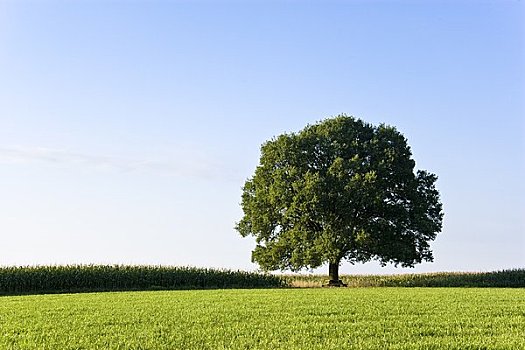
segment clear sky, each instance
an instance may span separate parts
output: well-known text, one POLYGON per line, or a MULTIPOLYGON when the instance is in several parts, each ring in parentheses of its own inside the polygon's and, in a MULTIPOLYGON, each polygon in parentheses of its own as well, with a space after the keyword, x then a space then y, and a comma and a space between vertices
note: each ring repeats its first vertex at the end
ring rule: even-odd
POLYGON ((141 263, 255 269, 249 258, 255 241, 241 238, 233 227, 243 214, 239 205, 242 185, 258 164, 260 144, 280 133, 301 130, 305 125, 343 112, 376 124, 382 122, 394 125, 408 138, 418 167, 436 173, 445 213, 443 231, 432 245, 436 261, 408 270, 381 267, 377 264, 343 265, 342 273, 385 273, 415 271, 478 271, 525 267, 525 3, 521 1, 55 1, 0 0, 0 265, 87 263, 141 263))

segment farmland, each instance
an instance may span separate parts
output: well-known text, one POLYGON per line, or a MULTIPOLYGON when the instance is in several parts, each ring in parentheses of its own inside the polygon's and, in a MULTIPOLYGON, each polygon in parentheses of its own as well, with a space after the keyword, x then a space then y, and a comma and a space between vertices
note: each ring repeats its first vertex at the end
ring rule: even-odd
POLYGON ((343 349, 525 349, 525 289, 467 288, 388 288, 299 289, 251 289, 126 292, 17 296, 0 296, 0 349, 343 349))
MULTIPOLYGON (((47 266, 0 267, 0 295, 91 292, 198 289, 306 287, 319 287, 328 280, 326 275, 276 275, 242 271, 237 271, 190 267, 125 265, 76 265, 58 266, 47 266)), ((344 275, 340 278, 351 287, 492 287, 521 288, 525 287, 525 269, 513 269, 509 270, 477 273, 448 272, 425 274, 379 275, 344 275)))
POLYGON ((121 291, 149 290, 235 288, 264 288, 281 287, 285 285, 285 281, 274 275, 249 272, 190 267, 161 266, 121 265, 54 265, 47 266, 0 267, 0 295, 36 294, 51 293, 121 291))
MULTIPOLYGON (((525 288, 525 269, 509 269, 505 270, 488 272, 446 272, 415 274, 375 275, 343 275, 339 277, 350 287, 488 287, 511 288, 525 288)), ((286 275, 282 277, 288 285, 295 287, 318 287, 326 282, 327 277, 322 275, 314 275, 301 274, 297 275, 286 275)))

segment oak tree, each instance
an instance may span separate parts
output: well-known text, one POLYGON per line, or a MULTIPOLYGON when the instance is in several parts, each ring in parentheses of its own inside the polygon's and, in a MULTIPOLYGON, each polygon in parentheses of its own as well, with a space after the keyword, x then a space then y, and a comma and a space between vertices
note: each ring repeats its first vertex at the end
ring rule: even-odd
POLYGON ((390 263, 412 268, 416 263, 434 260, 429 244, 441 230, 443 214, 438 191, 435 186, 437 176, 424 170, 414 170, 415 164, 406 138, 394 127, 382 124, 375 126, 347 115, 340 115, 305 127, 300 132, 283 134, 262 144, 260 161, 253 176, 244 183, 241 203, 244 215, 235 227, 242 236, 255 236, 256 246, 252 253, 252 260, 265 270, 289 269, 295 271, 305 268, 315 268, 328 263, 330 284, 340 285, 339 266, 344 260, 353 263, 377 260, 383 265, 390 263))

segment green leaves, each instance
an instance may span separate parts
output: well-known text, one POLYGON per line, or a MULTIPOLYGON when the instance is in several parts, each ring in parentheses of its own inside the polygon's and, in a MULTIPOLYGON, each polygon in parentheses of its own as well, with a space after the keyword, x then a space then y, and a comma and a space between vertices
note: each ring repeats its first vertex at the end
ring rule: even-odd
POLYGON ((438 192, 435 187, 436 176, 424 171, 413 172, 415 164, 406 140, 394 127, 384 125, 374 126, 344 114, 306 127, 301 132, 281 135, 262 145, 260 162, 253 177, 245 182, 241 203, 244 215, 236 227, 242 236, 253 235, 258 243, 251 258, 265 270, 314 268, 328 262, 337 263, 344 259, 354 263, 376 259, 385 264, 392 263, 407 266, 433 258, 428 244, 441 229, 443 214, 438 192))

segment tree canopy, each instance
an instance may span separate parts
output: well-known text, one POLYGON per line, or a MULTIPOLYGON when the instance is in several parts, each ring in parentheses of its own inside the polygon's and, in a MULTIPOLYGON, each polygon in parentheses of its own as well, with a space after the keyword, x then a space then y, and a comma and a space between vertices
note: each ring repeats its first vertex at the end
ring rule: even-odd
POLYGON ((289 269, 295 271, 305 268, 316 268, 328 262, 331 279, 338 279, 338 267, 343 260, 353 263, 377 260, 383 265, 390 263, 409 268, 420 262, 434 260, 429 244, 441 230, 443 214, 438 191, 435 186, 437 176, 424 170, 414 171, 415 163, 405 137, 394 127, 382 124, 375 126, 347 115, 340 115, 306 127, 297 133, 285 133, 262 144, 260 162, 253 176, 244 183, 241 206, 245 214, 235 227, 242 236, 255 236, 256 246, 252 253, 252 260, 265 270, 289 269))

